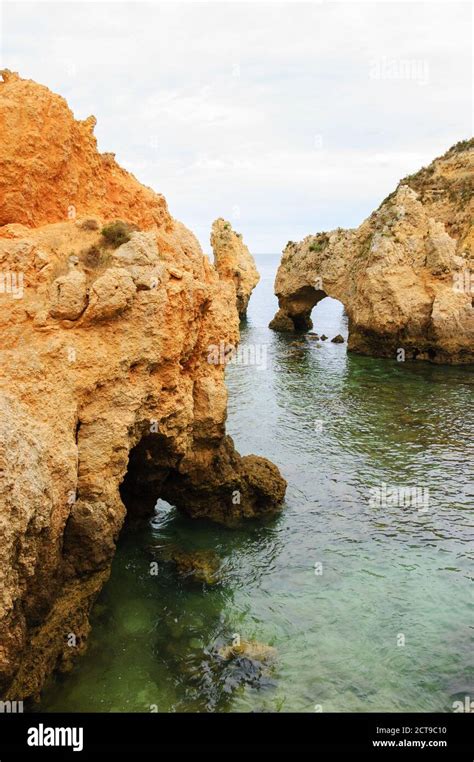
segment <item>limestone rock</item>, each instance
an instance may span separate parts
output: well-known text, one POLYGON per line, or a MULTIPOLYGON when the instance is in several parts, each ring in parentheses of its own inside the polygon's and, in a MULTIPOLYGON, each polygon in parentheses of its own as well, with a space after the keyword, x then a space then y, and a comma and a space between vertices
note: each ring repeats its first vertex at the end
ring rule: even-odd
POLYGON ((307 237, 299 244, 288 242, 274 284, 280 307, 269 327, 281 331, 306 330, 311 327, 311 309, 326 295, 342 301, 349 319, 348 349, 363 354, 395 358, 400 349, 404 350, 406 359, 428 360, 439 363, 472 363, 474 359, 473 263, 474 259, 474 181, 474 139, 457 144, 428 167, 401 181, 398 187, 356 230, 339 229, 307 237))
POLYGON ((86 278, 83 272, 73 269, 66 275, 58 277, 52 284, 50 298, 51 304, 49 312, 52 317, 60 319, 75 320, 82 314, 86 307, 87 303, 86 278))
POLYGON ((242 237, 234 232, 229 222, 219 217, 212 225, 211 242, 214 255, 214 263, 220 277, 234 283, 236 295, 238 313, 240 317, 245 316, 251 294, 260 279, 253 257, 243 242, 242 237))
POLYGON ((271 329, 282 332, 289 332, 295 330, 295 325, 292 317, 288 314, 283 309, 279 309, 270 323, 269 326, 271 329))
POLYGON ((215 585, 219 580, 220 559, 213 550, 186 551, 174 544, 169 544, 153 550, 153 556, 172 563, 176 570, 179 576, 192 581, 209 585, 215 585))
POLYGON ((167 499, 191 517, 205 517, 228 523, 278 510, 287 486, 276 467, 263 458, 240 457, 225 431, 227 396, 224 379, 225 365, 208 363, 209 346, 239 343, 235 285, 220 276, 204 255, 195 236, 168 213, 164 199, 117 166, 113 157, 98 155, 92 131, 96 120, 75 121, 65 101, 44 87, 4 72, 0 93, 0 268, 12 274, 11 287, 0 292, 1 359, 0 397, 0 698, 36 698, 53 669, 69 669, 75 656, 86 648, 90 607, 109 574, 116 543, 126 512, 151 515, 158 496, 167 499), (131 229, 130 240, 117 248, 104 244, 101 230, 120 219, 131 229), (76 634, 78 648, 67 647, 67 634, 76 634), (67 217, 70 204, 77 208, 78 219, 67 217))
POLYGON ((130 307, 136 292, 136 287, 132 277, 126 269, 116 267, 107 269, 105 273, 94 282, 91 288, 89 300, 89 305, 85 314, 85 318, 91 322, 102 320, 109 319, 120 313, 130 307))
POLYGON ((440 275, 443 273, 449 273, 453 268, 456 251, 456 242, 446 231, 443 223, 430 218, 428 221, 428 237, 426 261, 426 265, 433 275, 440 275))
POLYGON ((218 653, 223 659, 228 660, 243 656, 255 661, 270 663, 276 660, 277 654, 277 649, 272 646, 255 641, 242 641, 237 645, 231 645, 221 648, 218 653))
POLYGON ((157 263, 159 259, 159 254, 156 239, 156 235, 152 232, 134 232, 131 237, 130 241, 121 245, 118 249, 115 250, 112 256, 115 263, 119 266, 149 266, 157 263))
POLYGON ((65 100, 45 87, 4 70, 0 90, 0 131, 2 142, 0 157, 0 225, 19 223, 35 227, 49 223, 63 221, 87 214, 110 220, 120 217, 142 228, 172 223, 164 198, 141 184, 115 162, 112 154, 99 154, 93 131, 96 121, 94 116, 82 121, 76 121, 65 100))

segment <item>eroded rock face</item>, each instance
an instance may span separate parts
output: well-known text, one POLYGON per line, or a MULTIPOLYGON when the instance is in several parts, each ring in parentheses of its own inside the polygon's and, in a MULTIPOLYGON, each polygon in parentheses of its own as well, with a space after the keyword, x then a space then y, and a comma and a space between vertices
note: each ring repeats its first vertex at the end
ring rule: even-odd
POLYGON ((168 215, 164 200, 96 152, 90 124, 76 123, 64 100, 41 86, 8 76, 0 88, 0 125, 5 139, 0 146, 0 220, 5 223, 0 229, 0 324, 1 346, 0 409, 0 696, 15 699, 38 696, 44 681, 54 668, 67 669, 86 645, 89 609, 107 577, 126 511, 150 512, 161 495, 189 514, 227 522, 276 510, 284 497, 285 483, 274 464, 255 456, 240 457, 225 431, 227 394, 224 382, 224 365, 208 363, 209 347, 222 341, 235 345, 239 337, 234 285, 221 277, 203 254, 194 235, 168 215), (118 218, 142 227, 116 248, 101 234, 104 225, 118 218), (65 199, 76 204, 82 216, 68 220, 64 213, 65 199))
POLYGON ((0 73, 0 131, 2 138, 0 157, 0 226, 15 222, 33 226, 70 219, 74 214, 81 218, 87 213, 95 213, 105 219, 122 218, 142 228, 170 224, 171 220, 164 197, 139 183, 134 177, 119 166, 111 153, 99 154, 93 132, 96 122, 94 115, 77 122, 64 99, 31 80, 22 79, 15 73, 3 69, 0 73))
POLYGON ((212 225, 211 244, 214 255, 214 264, 221 278, 233 283, 236 290, 237 308, 240 317, 244 317, 246 313, 248 304, 252 291, 258 283, 260 278, 253 258, 247 247, 243 242, 241 235, 234 232, 229 222, 219 217, 212 225))
POLYGON ((275 283, 280 308, 269 326, 280 331, 305 330, 311 327, 311 310, 320 299, 330 296, 343 302, 349 319, 348 349, 363 354, 396 358, 403 349, 406 359, 421 359, 442 363, 470 363, 474 361, 474 240, 473 213, 474 141, 467 141, 455 146, 425 169, 401 182, 397 188, 361 226, 354 230, 337 230, 308 237, 298 244, 289 242, 284 252, 275 283))

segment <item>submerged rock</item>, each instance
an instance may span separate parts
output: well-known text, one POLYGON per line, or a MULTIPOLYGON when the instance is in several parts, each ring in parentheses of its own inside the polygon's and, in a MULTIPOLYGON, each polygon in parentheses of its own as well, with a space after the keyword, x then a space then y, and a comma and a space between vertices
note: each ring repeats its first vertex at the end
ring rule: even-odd
POLYGON ((225 646, 218 649, 205 652, 205 660, 199 664, 199 676, 200 689, 210 696, 209 709, 217 702, 222 706, 222 696, 230 696, 237 690, 247 684, 257 689, 275 684, 271 677, 276 664, 277 652, 275 648, 255 641, 242 642, 239 646, 225 646))
POLYGON ((275 661, 277 656, 277 648, 257 641, 242 641, 237 645, 230 645, 221 647, 218 651, 220 657, 227 660, 245 657, 254 661, 261 662, 269 664, 275 661))
POLYGON ((120 607, 118 611, 119 627, 129 634, 136 635, 140 633, 146 633, 151 631, 156 621, 157 613, 157 607, 155 602, 146 600, 136 599, 138 600, 126 600, 120 607))
POLYGON ((205 583, 209 585, 215 584, 220 580, 220 576, 219 572, 221 563, 218 555, 213 550, 208 550, 186 551, 174 544, 166 544, 152 549, 153 555, 158 558, 173 565, 178 575, 195 582, 205 583))
POLYGON ((267 666, 256 660, 243 656, 239 656, 226 664, 220 681, 224 692, 230 694, 243 684, 248 684, 256 688, 276 684, 269 679, 271 671, 267 666))

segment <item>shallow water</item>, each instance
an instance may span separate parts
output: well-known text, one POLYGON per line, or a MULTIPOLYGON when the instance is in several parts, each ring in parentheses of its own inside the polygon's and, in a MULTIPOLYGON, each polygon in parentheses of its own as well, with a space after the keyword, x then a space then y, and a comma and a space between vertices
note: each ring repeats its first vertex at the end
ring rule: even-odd
MULTIPOLYGON (((474 694, 472 671, 473 606, 468 574, 472 566, 472 526, 473 470, 472 368, 396 362, 347 355, 346 344, 311 341, 303 348, 289 346, 296 339, 269 331, 267 326, 277 307, 272 286, 279 257, 267 255, 256 259, 262 278, 251 300, 247 324, 242 331, 242 345, 267 346, 266 368, 234 364, 228 367, 229 407, 228 429, 241 453, 263 454, 279 465, 289 484, 283 514, 262 524, 254 522, 235 530, 187 520, 161 501, 151 526, 122 533, 110 578, 94 608, 89 649, 70 674, 52 680, 40 708, 46 711, 343 711, 451 711, 453 700, 474 694), (211 588, 178 579, 165 563, 151 576, 148 546, 169 541, 188 549, 214 549, 223 561, 222 582, 211 588), (279 654, 272 672, 243 681, 240 673, 222 669, 214 650, 236 636, 274 645, 279 654), (391 487, 415 486, 429 490, 429 503, 415 506, 373 505, 370 490, 384 482, 391 487)), ((347 323, 341 304, 327 298, 312 312, 316 330, 331 337, 340 332, 347 338, 347 323)))

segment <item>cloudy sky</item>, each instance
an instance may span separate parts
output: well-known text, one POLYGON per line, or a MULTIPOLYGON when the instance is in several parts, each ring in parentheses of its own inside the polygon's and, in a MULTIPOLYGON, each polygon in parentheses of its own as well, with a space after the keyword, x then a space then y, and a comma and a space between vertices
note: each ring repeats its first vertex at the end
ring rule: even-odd
POLYGON ((99 120, 95 131, 101 151, 114 151, 118 161, 141 180, 166 196, 171 212, 197 234, 205 251, 209 251, 209 232, 213 218, 228 217, 254 253, 279 252, 287 242, 324 229, 358 225, 394 187, 400 177, 415 170, 472 133, 472 13, 470 3, 442 2, 415 3, 397 2, 221 2, 2 2, 0 14, 0 63, 63 94, 78 119, 94 114, 99 120))

